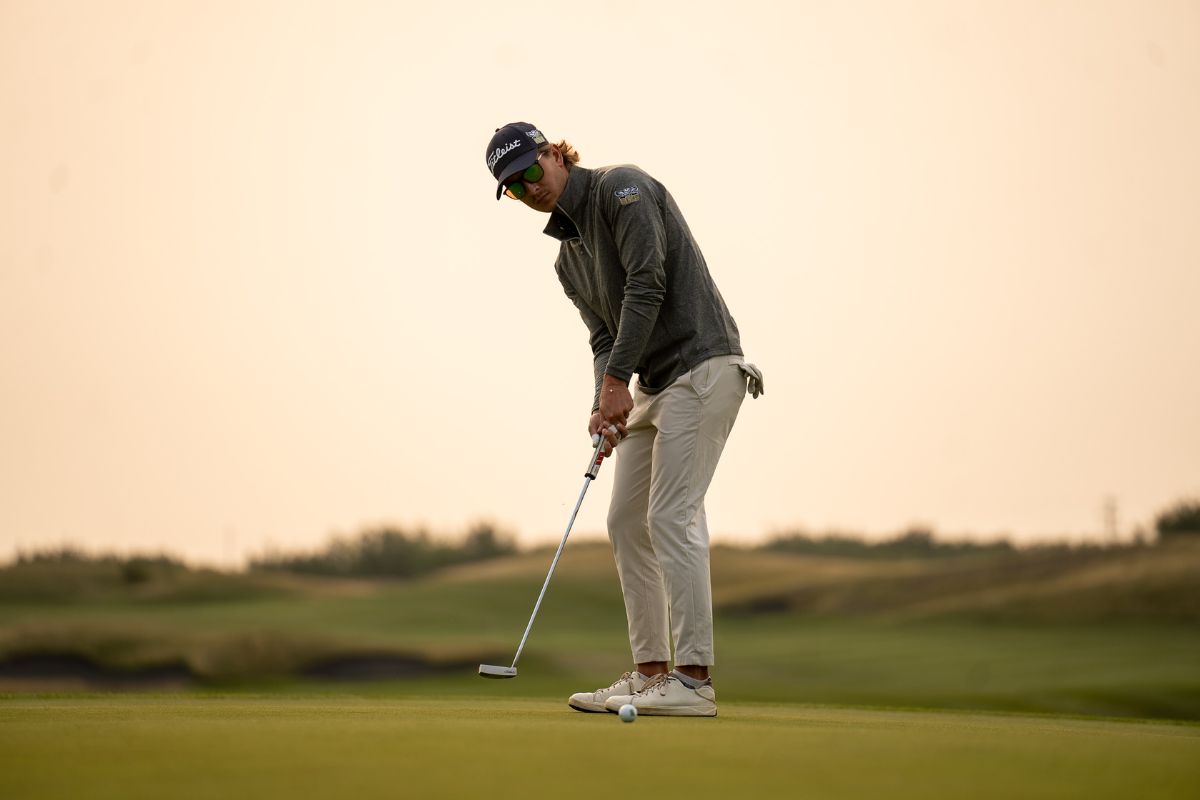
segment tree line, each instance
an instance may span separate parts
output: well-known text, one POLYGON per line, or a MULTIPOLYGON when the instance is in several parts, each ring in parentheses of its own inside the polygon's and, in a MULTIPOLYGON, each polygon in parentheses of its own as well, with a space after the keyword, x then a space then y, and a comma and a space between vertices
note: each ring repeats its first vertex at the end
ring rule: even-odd
POLYGON ((278 571, 327 576, 354 577, 413 577, 453 565, 474 562, 514 554, 517 550, 514 537, 498 532, 491 524, 482 523, 471 528, 463 539, 457 542, 435 539, 423 531, 408 533, 398 528, 390 526, 367 530, 352 538, 336 538, 323 549, 310 553, 294 554, 275 552, 251 559, 249 565, 251 570, 278 571))
MULTIPOLYGON (((305 553, 274 551, 249 559, 250 571, 281 572, 337 577, 417 577, 446 567, 511 555, 519 552, 514 537, 487 523, 478 523, 457 541, 433 537, 424 531, 407 532, 399 527, 387 526, 367 529, 355 536, 336 538, 322 548, 305 553)), ((855 534, 832 533, 816 537, 804 532, 787 532, 773 537, 759 547, 768 551, 855 558, 924 558, 1011 552, 1019 549, 1005 538, 991 541, 942 541, 929 529, 912 529, 883 541, 869 541, 855 534)), ((170 555, 136 555, 90 554, 76 546, 64 546, 18 553, 15 566, 53 563, 62 564, 83 563, 110 564, 118 568, 123 581, 135 584, 149 579, 152 574, 188 570, 183 561, 170 555)), ((1154 528, 1159 542, 1187 539, 1200 540, 1200 499, 1186 499, 1173 504, 1155 517, 1154 528)), ((1064 548, 1068 545, 1035 545, 1037 548, 1064 548)))

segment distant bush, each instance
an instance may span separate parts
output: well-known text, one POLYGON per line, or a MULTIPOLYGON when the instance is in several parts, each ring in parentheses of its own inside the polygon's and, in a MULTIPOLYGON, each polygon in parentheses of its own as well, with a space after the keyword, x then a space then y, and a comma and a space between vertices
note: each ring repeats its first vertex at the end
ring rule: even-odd
POLYGON ((396 528, 388 527, 365 531, 352 539, 337 538, 321 551, 308 554, 290 554, 272 553, 250 560, 251 570, 291 572, 305 574, 348 577, 414 577, 452 565, 488 559, 516 553, 516 546, 511 537, 499 533, 489 524, 479 524, 470 530, 460 544, 435 540, 423 531, 408 533, 396 528))
POLYGON ((913 528, 887 540, 871 542, 857 536, 843 533, 832 533, 817 538, 801 532, 784 534, 771 539, 762 548, 769 551, 839 557, 891 559, 955 556, 969 554, 1013 552, 1015 546, 1003 539, 986 542, 958 541, 950 542, 937 540, 932 531, 924 528, 913 528))
POLYGON ((9 600, 77 600, 127 588, 162 590, 166 586, 178 586, 189 577, 198 574, 179 559, 165 554, 138 554, 124 555, 90 552, 73 545, 62 545, 35 550, 19 550, 12 564, 0 565, 0 603, 9 600))
POLYGON ((97 564, 116 565, 124 572, 149 574, 153 569, 186 569, 185 564, 180 559, 164 554, 145 554, 119 555, 112 553, 90 553, 74 545, 62 545, 31 551, 18 551, 16 558, 16 565, 45 564, 55 565, 76 564, 97 564))
POLYGON ((468 532, 462 547, 463 554, 467 560, 478 560, 513 554, 516 550, 515 545, 511 537, 502 536, 489 525, 479 525, 468 532))
POLYGON ((72 564, 114 560, 114 556, 97 556, 89 554, 72 544, 31 551, 18 551, 16 564, 72 564))
POLYGON ((156 565, 153 560, 145 558, 131 558, 120 564, 120 575, 123 582, 127 584, 139 584, 148 582, 154 576, 156 565))
POLYGON ((1200 500, 1194 499, 1186 499, 1179 502, 1160 513, 1155 519, 1155 528, 1161 541, 1186 536, 1195 536, 1200 537, 1200 500))

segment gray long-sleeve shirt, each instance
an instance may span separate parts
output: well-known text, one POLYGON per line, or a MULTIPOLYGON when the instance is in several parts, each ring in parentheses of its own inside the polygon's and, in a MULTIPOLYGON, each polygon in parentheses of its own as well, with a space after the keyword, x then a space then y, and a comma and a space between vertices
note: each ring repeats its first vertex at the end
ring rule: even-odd
POLYGON ((593 409, 598 409, 601 384, 606 373, 627 383, 636 371, 642 391, 659 392, 700 362, 718 355, 742 355, 738 328, 713 281, 702 254, 673 198, 662 184, 636 166, 622 165, 592 169, 575 166, 544 232, 562 242, 555 267, 566 294, 576 306, 589 330, 596 382, 593 409))

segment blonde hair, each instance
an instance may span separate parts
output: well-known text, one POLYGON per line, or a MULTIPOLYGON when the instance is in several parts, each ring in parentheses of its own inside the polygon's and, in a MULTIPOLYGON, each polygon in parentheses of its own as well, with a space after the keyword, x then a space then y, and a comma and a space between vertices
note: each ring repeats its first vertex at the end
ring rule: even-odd
MULTIPOLYGON (((567 140, 563 139, 558 142, 555 146, 560 150, 564 164, 568 170, 580 161, 580 154, 567 140)), ((542 149, 549 150, 549 144, 542 149)))

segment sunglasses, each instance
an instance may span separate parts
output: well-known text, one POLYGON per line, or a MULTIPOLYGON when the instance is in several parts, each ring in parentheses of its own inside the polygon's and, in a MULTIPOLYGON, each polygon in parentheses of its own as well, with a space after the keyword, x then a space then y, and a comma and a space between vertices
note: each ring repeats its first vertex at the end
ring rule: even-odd
POLYGON ((536 162, 527 168, 512 182, 507 184, 505 188, 505 194, 511 198, 519 200, 523 198, 526 194, 524 183, 536 183, 541 180, 545 173, 539 162, 536 162))

